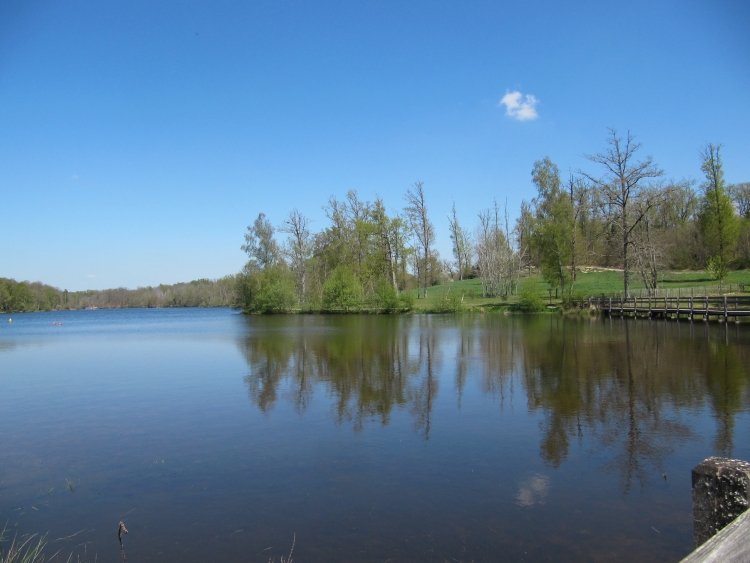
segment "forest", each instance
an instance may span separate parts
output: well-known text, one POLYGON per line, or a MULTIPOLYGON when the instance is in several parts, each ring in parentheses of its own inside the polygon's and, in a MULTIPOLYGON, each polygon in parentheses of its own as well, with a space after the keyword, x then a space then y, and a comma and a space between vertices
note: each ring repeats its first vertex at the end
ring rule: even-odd
MULTIPOLYGON (((622 269, 622 292, 629 296, 634 278, 650 292, 656 290, 668 270, 702 270, 720 284, 731 270, 750 267, 750 182, 726 185, 720 145, 708 143, 699 152, 703 181, 668 179, 652 157, 641 154, 642 146, 629 131, 624 137, 610 128, 603 151, 586 156, 594 171, 577 170, 564 178, 558 166, 547 157, 535 162, 530 173, 537 197, 523 203, 512 226, 507 206, 494 201, 478 213, 476 225, 470 227, 459 223, 455 202, 448 216, 453 255, 444 260, 435 249, 435 230, 428 210, 425 183, 417 181, 404 194, 404 208, 390 213, 381 198, 364 202, 356 191, 349 191, 343 200, 331 195, 324 208, 329 224, 320 232, 312 233, 309 219, 295 208, 276 228, 262 212, 247 229, 243 248, 250 260, 236 277, 238 305, 247 313, 268 313, 292 311, 381 312, 408 310, 435 285, 468 278, 479 278, 483 297, 509 297, 523 291, 522 278, 538 272, 549 287, 559 289, 563 299, 574 296, 576 280, 582 266, 622 269)), ((464 296, 448 294, 442 310, 459 309, 464 296)))
POLYGON ((94 308, 145 308, 168 307, 227 307, 234 306, 236 301, 234 276, 227 276, 218 280, 199 279, 186 283, 131 289, 121 288, 102 290, 91 290, 72 292, 60 289, 38 282, 18 282, 12 279, 0 278, 0 310, 5 313, 94 308))

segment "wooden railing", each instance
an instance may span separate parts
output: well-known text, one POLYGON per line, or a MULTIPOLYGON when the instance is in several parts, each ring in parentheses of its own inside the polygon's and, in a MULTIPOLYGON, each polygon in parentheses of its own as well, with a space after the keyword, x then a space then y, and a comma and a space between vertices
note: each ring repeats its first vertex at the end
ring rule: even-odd
POLYGON ((617 297, 603 298, 589 298, 588 305, 610 315, 616 314, 625 315, 678 318, 683 317, 693 320, 696 316, 705 320, 714 317, 726 320, 732 318, 736 320, 743 316, 750 316, 750 297, 738 296, 706 297, 639 297, 621 298, 617 297))

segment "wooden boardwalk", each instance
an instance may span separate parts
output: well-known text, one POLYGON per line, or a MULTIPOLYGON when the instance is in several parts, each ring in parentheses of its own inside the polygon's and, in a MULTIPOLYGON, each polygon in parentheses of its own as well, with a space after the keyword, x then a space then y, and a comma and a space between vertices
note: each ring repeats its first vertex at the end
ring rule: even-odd
POLYGON ((624 298, 589 298, 589 306, 596 308, 610 315, 625 315, 695 320, 696 318, 707 321, 711 318, 724 321, 737 320, 741 317, 750 317, 750 297, 740 296, 720 296, 716 297, 665 297, 661 298, 651 297, 642 298, 638 297, 624 298))

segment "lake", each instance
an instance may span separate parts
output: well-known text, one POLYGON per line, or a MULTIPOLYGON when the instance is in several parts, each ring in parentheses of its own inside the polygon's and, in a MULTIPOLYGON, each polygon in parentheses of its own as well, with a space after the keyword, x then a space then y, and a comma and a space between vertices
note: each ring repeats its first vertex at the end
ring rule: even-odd
POLYGON ((244 316, 226 309, 131 309, 14 314, 0 317, 0 518, 11 534, 46 533, 53 561, 65 561, 71 552, 89 561, 120 561, 117 527, 121 519, 130 532, 123 540, 128 561, 264 561, 288 554, 294 540, 294 562, 647 561, 677 561, 693 549, 690 469, 712 454, 750 460, 750 326, 698 322, 566 317, 550 315, 244 316))

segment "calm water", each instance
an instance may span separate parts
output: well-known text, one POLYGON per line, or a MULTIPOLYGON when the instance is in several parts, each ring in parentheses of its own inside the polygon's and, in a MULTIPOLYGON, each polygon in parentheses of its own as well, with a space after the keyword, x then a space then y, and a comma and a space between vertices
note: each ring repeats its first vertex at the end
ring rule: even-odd
POLYGON ((124 539, 128 561, 263 561, 287 553, 296 534, 295 562, 330 561, 677 561, 692 549, 690 469, 710 454, 750 459, 750 327, 701 323, 488 315, 464 316, 323 316, 245 317, 226 310, 174 309, 17 314, 0 322, 0 519, 17 533, 46 532, 61 561, 72 551, 100 561, 118 561, 117 524, 122 519, 131 533, 124 539))

